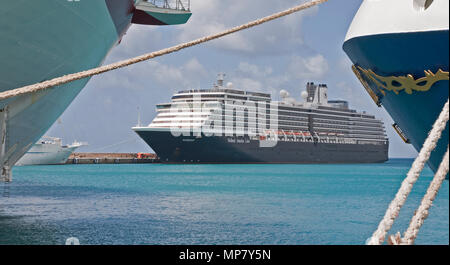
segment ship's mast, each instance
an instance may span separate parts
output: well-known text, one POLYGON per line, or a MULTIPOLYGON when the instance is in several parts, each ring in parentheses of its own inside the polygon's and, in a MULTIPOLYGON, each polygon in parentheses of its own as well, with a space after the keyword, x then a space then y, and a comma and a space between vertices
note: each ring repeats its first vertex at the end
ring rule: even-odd
POLYGON ((138 105, 137 109, 138 111, 137 126, 137 127, 141 127, 141 121, 140 112, 140 108, 138 105))
POLYGON ((224 81, 226 74, 222 73, 219 73, 217 79, 217 86, 222 87, 223 87, 224 81))

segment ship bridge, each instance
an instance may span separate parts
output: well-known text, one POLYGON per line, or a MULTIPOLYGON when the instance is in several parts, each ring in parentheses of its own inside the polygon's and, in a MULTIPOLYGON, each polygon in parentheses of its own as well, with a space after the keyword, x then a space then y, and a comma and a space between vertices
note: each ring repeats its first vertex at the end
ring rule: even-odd
POLYGON ((142 0, 138 0, 136 4, 135 11, 132 19, 132 23, 136 24, 151 25, 172 25, 183 24, 188 21, 192 14, 190 10, 190 0, 150 0, 146 1, 142 0))

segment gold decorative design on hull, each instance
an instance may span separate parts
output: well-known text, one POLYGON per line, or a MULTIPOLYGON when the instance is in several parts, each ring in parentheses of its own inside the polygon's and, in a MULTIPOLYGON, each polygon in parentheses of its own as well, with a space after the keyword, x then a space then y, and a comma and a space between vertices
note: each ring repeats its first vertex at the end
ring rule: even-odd
POLYGON ((415 91, 420 92, 425 92, 431 89, 431 88, 436 82, 445 80, 449 80, 449 72, 444 71, 440 69, 435 73, 429 70, 425 70, 425 77, 417 79, 414 78, 413 75, 409 74, 405 76, 393 76, 385 77, 375 74, 371 69, 367 70, 359 66, 353 66, 352 69, 363 84, 363 86, 368 86, 364 79, 361 81, 362 74, 367 78, 375 83, 382 94, 385 95, 387 91, 393 91, 396 95, 403 91, 408 94, 412 94, 414 90, 415 91))
POLYGON ((361 75, 360 70, 359 72, 355 65, 354 66, 353 64, 352 69, 358 79, 361 83, 372 99, 378 107, 381 107, 381 103, 378 96, 373 91, 370 87, 368 83, 364 79, 361 75))

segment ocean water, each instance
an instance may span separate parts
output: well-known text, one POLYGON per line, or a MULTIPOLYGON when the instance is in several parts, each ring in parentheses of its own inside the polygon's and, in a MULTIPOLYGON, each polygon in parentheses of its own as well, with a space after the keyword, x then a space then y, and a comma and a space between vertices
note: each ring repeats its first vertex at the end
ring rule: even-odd
MULTIPOLYGON (((13 171, 14 179, 12 183, 0 185, 0 244, 64 244, 68 237, 77 237, 81 244, 111 245, 136 244, 205 244, 356 245, 363 244, 377 227, 413 161, 409 159, 393 159, 383 164, 343 165, 163 165, 159 164, 35 166, 15 167, 13 171)), ((449 244, 449 182, 445 181, 415 244, 449 244)), ((428 186, 433 174, 427 167, 416 185, 391 232, 404 231, 428 186)))

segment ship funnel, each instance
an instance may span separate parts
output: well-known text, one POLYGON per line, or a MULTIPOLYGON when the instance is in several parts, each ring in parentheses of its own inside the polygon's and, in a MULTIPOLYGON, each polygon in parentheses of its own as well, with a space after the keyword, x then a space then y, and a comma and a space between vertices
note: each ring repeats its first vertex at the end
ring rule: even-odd
POLYGON ((312 82, 308 82, 306 88, 306 94, 303 94, 302 97, 306 97, 306 102, 315 104, 324 105, 328 105, 328 88, 326 84, 322 84, 316 85, 312 82))

